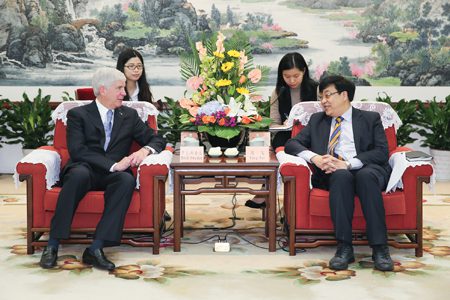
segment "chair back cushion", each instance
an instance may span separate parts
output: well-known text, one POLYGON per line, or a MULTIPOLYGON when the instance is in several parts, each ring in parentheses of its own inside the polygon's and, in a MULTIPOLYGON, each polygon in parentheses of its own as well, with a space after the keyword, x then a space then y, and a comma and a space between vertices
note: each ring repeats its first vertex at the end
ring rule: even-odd
POLYGON ((79 88, 75 90, 75 96, 76 100, 92 100, 96 99, 96 97, 94 93, 93 88, 89 87, 87 88, 79 88))
MULTIPOLYGON (((54 141, 54 146, 61 156, 61 168, 65 165, 69 159, 69 153, 67 147, 66 133, 67 113, 70 109, 91 103, 93 101, 68 101, 60 103, 52 114, 53 121, 55 122, 54 141)), ((145 102, 125 101, 122 105, 133 108, 137 111, 140 118, 156 131, 157 127, 157 116, 159 112, 152 104, 145 102)), ((134 142, 131 148, 131 153, 139 149, 139 145, 134 142)))
MULTIPOLYGON (((358 109, 369 111, 377 111, 380 115, 387 139, 389 152, 392 152, 397 146, 396 132, 402 123, 396 112, 389 104, 382 102, 352 102, 352 106, 358 109)), ((311 116, 314 113, 323 111, 323 109, 319 102, 300 102, 292 107, 288 120, 288 124, 293 124, 292 135, 293 136, 297 135, 308 123, 311 116)))

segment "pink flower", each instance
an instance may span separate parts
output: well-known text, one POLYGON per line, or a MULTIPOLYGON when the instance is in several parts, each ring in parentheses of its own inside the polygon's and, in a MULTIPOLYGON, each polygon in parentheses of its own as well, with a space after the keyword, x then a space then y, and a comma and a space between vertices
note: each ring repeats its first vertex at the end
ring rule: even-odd
POLYGON ((261 80, 262 74, 260 69, 256 68, 255 68, 248 73, 248 77, 252 83, 257 83, 261 80))
POLYGON ((364 73, 368 75, 368 76, 372 76, 374 75, 374 71, 375 65, 376 65, 374 61, 370 60, 371 61, 366 62, 364 66, 364 73))
POLYGON ((281 26, 277 24, 273 24, 271 28, 273 31, 282 31, 282 27, 281 26))
POLYGON ((257 94, 254 94, 250 95, 250 100, 253 102, 261 102, 262 100, 262 96, 257 94))
POLYGON ((199 53, 200 60, 203 60, 204 56, 205 58, 207 54, 207 51, 205 47, 203 45, 201 41, 197 42, 196 43, 196 48, 199 53))
POLYGON ((264 42, 266 43, 261 44, 261 47, 264 49, 272 50, 273 48, 273 44, 268 42, 264 42))
POLYGON ((187 88, 191 90, 197 91, 201 85, 202 85, 204 80, 202 77, 198 76, 194 76, 190 78, 189 78, 186 83, 187 88))
POLYGON ((239 66, 239 70, 242 71, 243 71, 245 67, 245 63, 246 65, 248 61, 248 57, 245 54, 245 50, 242 50, 241 52, 240 50, 239 66))
POLYGON ((181 107, 187 109, 191 115, 195 117, 197 114, 199 107, 196 103, 191 100, 186 98, 183 98, 179 100, 179 103, 181 107))
POLYGON ((225 50, 223 43, 225 39, 225 36, 220 32, 219 32, 217 37, 216 46, 217 50, 216 51, 220 53, 223 53, 225 50))
POLYGON ((328 69, 329 63, 324 63, 316 67, 315 72, 315 76, 317 80, 320 80, 320 78, 327 69, 328 69))
POLYGON ((357 77, 361 77, 364 73, 364 70, 359 66, 355 64, 350 64, 350 68, 353 76, 357 77))

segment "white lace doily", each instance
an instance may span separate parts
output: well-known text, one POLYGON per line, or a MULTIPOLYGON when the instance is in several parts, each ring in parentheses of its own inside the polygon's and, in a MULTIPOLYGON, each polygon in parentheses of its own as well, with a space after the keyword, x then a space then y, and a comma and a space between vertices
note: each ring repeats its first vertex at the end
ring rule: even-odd
MULTIPOLYGON (((136 110, 140 118, 145 122, 147 121, 149 115, 151 116, 155 116, 155 120, 159 112, 153 104, 147 102, 139 101, 123 101, 122 105, 132 108, 136 110)), ((53 121, 62 120, 63 124, 67 124, 67 112, 72 108, 81 106, 86 105, 92 102, 92 100, 84 101, 76 100, 78 101, 69 101, 63 102, 53 111, 52 116, 53 121)))
MULTIPOLYGON (((61 159, 58 153, 54 151, 41 149, 38 149, 33 151, 21 159, 19 163, 43 164, 47 170, 45 175, 46 181, 46 188, 51 189, 54 184, 59 180, 61 159)), ((16 169, 13 178, 17 189, 19 183, 19 175, 16 169)))
POLYGON ((433 168, 433 172, 430 178, 430 182, 429 184, 430 190, 433 190, 435 181, 436 181, 433 165, 427 161, 419 161, 411 162, 406 159, 405 152, 397 152, 390 156, 389 163, 392 168, 392 172, 388 183, 386 189, 385 193, 393 192, 399 188, 403 188, 403 183, 401 179, 405 171, 408 167, 412 167, 424 165, 429 165, 433 168))
MULTIPOLYGON (((396 132, 402 124, 400 119, 395 111, 389 104, 382 102, 368 102, 351 102, 352 106, 358 109, 362 110, 371 111, 375 111, 379 113, 381 118, 384 129, 388 128, 394 125, 396 132)), ((295 120, 298 120, 305 127, 308 123, 312 114, 314 113, 323 111, 323 109, 319 102, 300 102, 293 106, 290 113, 288 118, 287 125, 292 126, 295 120)))
POLYGON ((309 177, 310 181, 310 189, 312 188, 311 175, 311 171, 306 161, 302 158, 301 157, 288 154, 283 151, 279 151, 276 155, 277 159, 279 163, 278 174, 278 191, 280 192, 282 180, 280 171, 283 165, 289 163, 289 164, 293 164, 297 166, 301 165, 306 167, 309 171, 310 175, 309 177))
MULTIPOLYGON (((139 178, 140 170, 141 166, 161 165, 165 165, 166 166, 168 170, 170 170, 170 166, 172 159, 173 155, 171 151, 167 150, 165 150, 157 154, 152 154, 146 157, 139 166, 137 174, 136 187, 137 188, 141 187, 140 186, 139 178)), ((170 184, 171 176, 167 176, 169 177, 169 186, 170 184)))

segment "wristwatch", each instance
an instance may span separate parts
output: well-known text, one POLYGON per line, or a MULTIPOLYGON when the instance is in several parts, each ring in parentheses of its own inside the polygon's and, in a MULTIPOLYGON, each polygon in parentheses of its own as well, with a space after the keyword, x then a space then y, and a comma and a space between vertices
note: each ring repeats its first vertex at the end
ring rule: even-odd
POLYGON ((149 151, 149 154, 152 154, 153 152, 151 147, 147 145, 143 147, 145 149, 149 151))
POLYGON ((347 170, 350 170, 351 168, 352 167, 350 162, 346 161, 344 161, 347 167, 347 170))

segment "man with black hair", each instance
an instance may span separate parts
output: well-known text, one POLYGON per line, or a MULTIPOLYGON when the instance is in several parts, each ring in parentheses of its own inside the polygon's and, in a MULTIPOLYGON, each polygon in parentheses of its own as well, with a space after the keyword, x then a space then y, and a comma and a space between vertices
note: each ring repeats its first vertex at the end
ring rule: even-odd
POLYGON ((285 148, 286 153, 299 156, 314 165, 315 172, 312 176, 312 183, 314 187, 329 190, 329 201, 331 216, 338 244, 336 253, 329 263, 330 268, 336 270, 343 270, 348 268, 348 264, 355 261, 352 244, 352 222, 354 210, 354 199, 355 195, 359 197, 366 222, 366 233, 373 252, 372 256, 376 269, 383 271, 393 271, 393 264, 387 244, 387 233, 384 207, 381 193, 386 186, 392 170, 388 163, 388 145, 379 113, 360 110, 351 106, 355 91, 355 86, 352 82, 341 76, 330 76, 323 79, 319 84, 319 98, 324 111, 312 115, 308 124, 298 135, 287 142, 285 148))

